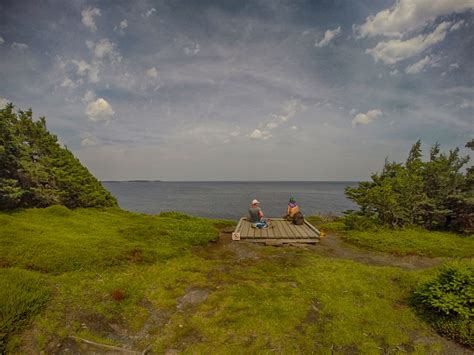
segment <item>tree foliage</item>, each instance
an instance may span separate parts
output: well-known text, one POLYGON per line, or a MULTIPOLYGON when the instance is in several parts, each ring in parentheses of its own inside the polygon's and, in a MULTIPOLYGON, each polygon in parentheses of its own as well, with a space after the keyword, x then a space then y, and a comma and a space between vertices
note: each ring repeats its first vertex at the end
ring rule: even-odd
POLYGON ((412 147, 405 163, 397 163, 386 160, 381 173, 376 173, 371 176, 372 181, 360 182, 356 188, 346 188, 346 196, 360 206, 360 211, 356 214, 377 220, 382 224, 394 227, 402 227, 408 225, 420 225, 430 229, 445 229, 469 232, 474 232, 474 170, 471 165, 464 174, 462 169, 469 162, 469 157, 460 157, 458 148, 442 154, 437 143, 431 148, 429 161, 422 161, 421 141, 417 141, 412 147))
POLYGON ((64 205, 70 208, 83 207, 116 206, 116 200, 67 148, 61 148, 56 136, 47 131, 45 117, 34 122, 31 110, 15 112, 13 104, 9 104, 0 110, 0 206, 1 210, 23 207, 43 207, 56 204, 64 205))

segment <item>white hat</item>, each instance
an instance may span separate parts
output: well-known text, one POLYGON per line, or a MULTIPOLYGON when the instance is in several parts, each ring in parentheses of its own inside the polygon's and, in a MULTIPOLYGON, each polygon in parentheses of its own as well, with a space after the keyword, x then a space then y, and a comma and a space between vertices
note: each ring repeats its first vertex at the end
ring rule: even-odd
POLYGON ((252 205, 261 203, 256 199, 255 198, 252 202, 252 205))

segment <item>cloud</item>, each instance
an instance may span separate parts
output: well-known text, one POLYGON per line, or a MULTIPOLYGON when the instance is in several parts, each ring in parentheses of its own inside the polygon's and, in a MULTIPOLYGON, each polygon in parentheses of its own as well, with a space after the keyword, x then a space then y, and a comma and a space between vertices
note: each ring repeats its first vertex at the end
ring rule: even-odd
POLYGON ((374 110, 370 110, 366 113, 360 113, 355 116, 352 120, 352 126, 354 127, 358 125, 366 125, 372 122, 377 119, 381 116, 383 115, 382 111, 378 109, 372 109, 374 110))
POLYGON ((249 138, 253 140, 267 140, 271 138, 272 136, 270 132, 268 131, 256 129, 248 135, 249 138))
POLYGON ((465 24, 465 21, 464 20, 460 20, 451 27, 450 31, 458 30, 461 26, 465 24))
POLYGON ((333 30, 327 30, 324 35, 323 39, 320 41, 315 43, 315 46, 318 47, 323 47, 327 45, 337 36, 341 33, 341 28, 340 26, 333 30))
POLYGON ((265 125, 265 130, 269 131, 274 129, 286 122, 291 118, 295 116, 298 112, 307 109, 299 100, 288 100, 282 107, 283 114, 272 114, 273 119, 265 125))
POLYGON ((81 146, 84 147, 92 146, 96 146, 98 145, 98 141, 96 137, 92 134, 90 132, 86 132, 81 135, 81 146))
POLYGON ((390 75, 393 76, 397 74, 398 74, 398 69, 395 69, 390 71, 390 75))
POLYGON ((65 78, 61 84, 60 83, 60 87, 67 88, 75 88, 77 85, 69 78, 65 78))
POLYGON ((447 32, 451 26, 451 22, 443 22, 438 25, 434 31, 426 35, 419 35, 406 40, 396 39, 384 42, 380 42, 373 48, 365 50, 369 54, 377 61, 380 60, 386 64, 393 64, 421 53, 429 47, 442 41, 445 37, 447 32))
POLYGON ((449 69, 450 71, 453 70, 459 69, 460 67, 458 63, 453 63, 449 64, 449 69))
POLYGON ((155 11, 156 13, 156 9, 154 8, 149 9, 146 13, 142 14, 142 16, 146 18, 147 18, 151 16, 155 11))
POLYGON ((295 131, 299 129, 297 126, 293 125, 293 127, 292 125, 290 129, 292 130, 296 130, 295 131))
POLYGON ((94 17, 101 16, 101 10, 97 8, 89 8, 87 9, 86 9, 81 12, 82 18, 82 23, 94 33, 97 29, 95 22, 94 17))
POLYGON ((125 19, 121 21, 119 25, 119 28, 123 30, 124 29, 128 27, 128 21, 125 19))
POLYGON ((350 110, 349 114, 352 115, 356 114, 357 112, 358 111, 354 108, 350 110))
POLYGON ((86 41, 87 46, 93 53, 96 58, 101 59, 108 57, 112 63, 121 63, 122 58, 116 49, 116 44, 110 41, 106 38, 99 40, 99 42, 95 43, 91 41, 86 41))
POLYGON ((422 71, 428 66, 432 65, 433 61, 430 56, 425 56, 424 58, 413 64, 408 66, 404 71, 408 74, 414 74, 418 73, 422 71))
POLYGON ((4 41, 3 37, 0 36, 0 45, 4 44, 5 40, 4 41))
POLYGON ((76 74, 80 76, 85 76, 87 75, 89 82, 93 83, 97 83, 99 80, 99 63, 95 62, 91 64, 90 64, 83 60, 77 61, 79 60, 71 60, 71 64, 72 62, 76 67, 76 74))
MULTIPOLYGON (((405 33, 422 28, 431 23, 439 16, 455 13, 460 13, 474 8, 474 0, 403 0, 399 0, 391 7, 378 12, 375 16, 368 16, 365 23, 359 26, 355 26, 355 30, 359 33, 360 37, 371 37, 379 35, 399 37, 403 36, 405 33)), ((454 26, 460 27, 461 23, 454 26)))
POLYGON ((465 98, 459 107, 462 109, 470 108, 474 108, 474 101, 472 100, 467 100, 465 98))
POLYGON ((236 137, 239 136, 241 132, 240 133, 240 128, 237 127, 234 131, 230 132, 230 134, 228 134, 232 137, 236 137))
POLYGON ((153 68, 148 69, 146 73, 148 77, 153 78, 154 78, 154 79, 158 77, 158 72, 156 68, 155 67, 151 67, 153 68))
POLYGON ((0 108, 2 108, 6 106, 9 102, 10 101, 5 98, 1 97, 0 98, 0 108))
POLYGON ((21 50, 25 50, 29 48, 27 44, 23 43, 21 43, 13 42, 11 46, 12 48, 17 49, 23 51, 21 50))
POLYGON ((115 113, 110 104, 106 100, 102 98, 98 98, 98 99, 89 103, 86 108, 86 114, 91 121, 108 121, 112 118, 115 113))
POLYGON ((96 96, 96 94, 91 90, 87 90, 83 97, 82 101, 87 103, 92 101, 95 100, 96 96))

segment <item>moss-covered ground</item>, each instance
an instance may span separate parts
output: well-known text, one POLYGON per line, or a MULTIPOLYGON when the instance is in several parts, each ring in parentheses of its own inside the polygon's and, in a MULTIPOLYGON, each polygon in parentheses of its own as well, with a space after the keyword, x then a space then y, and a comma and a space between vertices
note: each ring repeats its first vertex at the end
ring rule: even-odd
POLYGON ((26 353, 104 352, 108 345, 141 352, 145 350, 151 353, 211 353, 216 354, 239 353, 314 353, 319 354, 342 353, 453 353, 467 350, 440 337, 410 308, 408 298, 417 284, 434 274, 435 268, 408 270, 391 266, 380 266, 318 254, 314 248, 268 247, 230 241, 228 232, 219 238, 219 230, 233 223, 193 218, 174 213, 149 216, 112 209, 101 210, 83 209, 72 211, 57 206, 44 209, 36 209, 0 214, 0 342, 0 351, 26 353), (101 345, 88 344, 79 339, 87 340, 101 345))

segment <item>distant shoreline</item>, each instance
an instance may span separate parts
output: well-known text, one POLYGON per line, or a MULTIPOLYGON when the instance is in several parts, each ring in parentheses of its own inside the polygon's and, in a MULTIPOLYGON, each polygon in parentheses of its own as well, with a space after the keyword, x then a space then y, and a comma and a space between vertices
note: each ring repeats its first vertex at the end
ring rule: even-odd
POLYGON ((321 180, 101 180, 101 182, 106 183, 113 183, 136 182, 152 182, 175 183, 357 183, 361 181, 357 180, 321 180))

